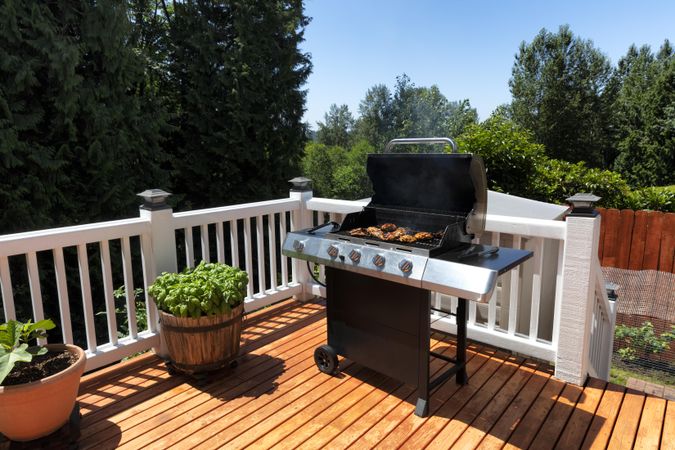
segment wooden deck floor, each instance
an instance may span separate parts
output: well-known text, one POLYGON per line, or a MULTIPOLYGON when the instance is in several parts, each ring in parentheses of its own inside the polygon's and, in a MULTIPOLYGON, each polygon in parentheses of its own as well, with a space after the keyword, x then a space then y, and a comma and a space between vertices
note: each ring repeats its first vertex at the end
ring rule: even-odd
MULTIPOLYGON (((146 355, 87 376, 82 381, 79 399, 83 415, 80 449, 143 448, 313 448, 473 448, 655 448, 675 445, 675 403, 591 379, 583 389, 554 379, 550 368, 490 347, 472 344, 469 349, 469 384, 460 388, 451 380, 434 391, 430 405, 431 416, 423 420, 413 415, 415 389, 346 360, 341 362, 341 376, 333 377, 319 373, 313 362, 313 349, 325 341, 326 326, 324 305, 317 303, 300 304, 289 301, 247 318, 243 339, 243 359, 235 370, 210 377, 207 384, 199 387, 182 376, 170 376, 157 356, 146 355)), ((432 341, 436 351, 454 353, 454 343, 434 335, 432 341)), ((432 372, 443 368, 440 360, 432 361, 432 372)))

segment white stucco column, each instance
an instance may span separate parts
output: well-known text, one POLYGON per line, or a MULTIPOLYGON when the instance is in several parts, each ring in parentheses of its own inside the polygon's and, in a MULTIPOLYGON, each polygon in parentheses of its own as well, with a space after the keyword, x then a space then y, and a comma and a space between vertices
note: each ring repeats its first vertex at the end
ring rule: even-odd
MULTIPOLYGON (((298 177, 289 181, 292 185, 289 194, 290 198, 300 200, 300 207, 292 212, 292 224, 291 231, 304 229, 312 227, 312 211, 307 209, 307 201, 313 198, 313 192, 310 179, 302 177, 298 177)), ((302 287, 302 292, 294 295, 295 299, 301 301, 307 301, 313 298, 312 290, 313 280, 308 270, 306 261, 293 258, 292 262, 294 278, 293 281, 299 283, 302 287)))
MULTIPOLYGON (((151 189, 138 194, 145 201, 140 207, 140 217, 149 219, 151 230, 149 236, 142 236, 142 253, 144 269, 144 280, 146 286, 150 286, 161 272, 177 272, 175 228, 173 226, 173 209, 165 202, 171 194, 160 189, 151 189)), ((158 332, 160 336, 161 344, 159 348, 152 348, 155 353, 163 357, 167 355, 166 346, 162 337, 156 305, 147 292, 145 292, 149 329, 158 332)))
MULTIPOLYGON (((583 385, 588 374, 588 365, 594 296, 594 268, 598 253, 600 230, 600 215, 591 206, 575 207, 566 220, 567 228, 564 249, 562 299, 560 307, 560 320, 557 355, 555 365, 555 376, 564 381, 578 385, 583 385)), ((569 200, 573 203, 576 196, 569 200)))

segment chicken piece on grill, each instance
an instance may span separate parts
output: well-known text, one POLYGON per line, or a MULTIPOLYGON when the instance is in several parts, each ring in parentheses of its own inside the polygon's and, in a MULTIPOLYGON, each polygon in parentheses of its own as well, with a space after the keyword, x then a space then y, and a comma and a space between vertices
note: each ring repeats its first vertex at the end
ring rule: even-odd
POLYGON ((386 223, 382 225, 381 224, 380 228, 382 231, 387 232, 392 232, 396 230, 397 228, 398 227, 394 224, 390 223, 386 223))
POLYGON ((368 237, 369 235, 368 231, 364 228, 355 228, 349 231, 349 235, 355 237, 368 237))
POLYGON ((386 240, 399 240, 402 236, 406 235, 407 230, 404 228, 400 227, 395 230, 389 233, 387 233, 387 237, 391 238, 386 240))
POLYGON ((416 240, 420 241, 424 241, 433 239, 434 237, 432 233, 422 231, 415 234, 415 236, 416 240))
POLYGON ((403 234, 399 239, 400 242, 409 243, 413 243, 417 240, 414 235, 407 234, 403 234))
POLYGON ((370 236, 373 237, 380 239, 384 239, 384 232, 379 228, 375 226, 367 227, 367 231, 370 236))

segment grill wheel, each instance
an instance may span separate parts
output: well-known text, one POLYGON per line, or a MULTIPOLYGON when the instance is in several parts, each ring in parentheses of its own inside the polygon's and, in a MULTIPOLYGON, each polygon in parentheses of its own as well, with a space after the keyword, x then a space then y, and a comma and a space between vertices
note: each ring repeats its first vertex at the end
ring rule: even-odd
POLYGON ((327 345, 323 345, 316 348, 314 354, 314 360, 317 366, 321 372, 332 375, 337 372, 338 364, 338 360, 337 355, 335 351, 331 346, 327 345))

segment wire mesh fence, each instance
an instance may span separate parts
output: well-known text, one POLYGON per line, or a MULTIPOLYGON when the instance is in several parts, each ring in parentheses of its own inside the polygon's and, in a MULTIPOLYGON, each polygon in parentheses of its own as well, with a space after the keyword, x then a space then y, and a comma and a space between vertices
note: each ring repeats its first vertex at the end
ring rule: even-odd
POLYGON ((675 274, 651 270, 643 270, 639 271, 605 267, 603 271, 606 280, 616 285, 617 303, 617 314, 613 354, 613 381, 624 384, 632 378, 675 387, 675 274))

